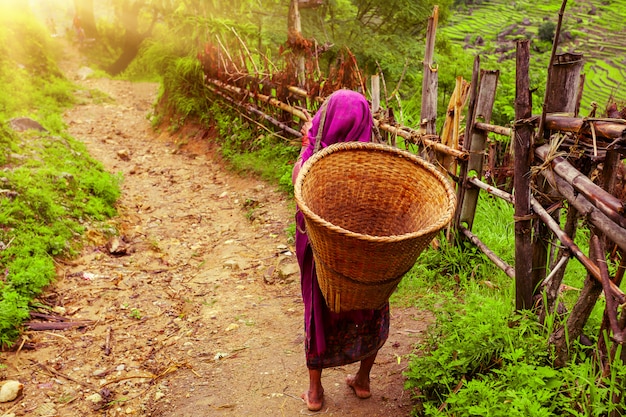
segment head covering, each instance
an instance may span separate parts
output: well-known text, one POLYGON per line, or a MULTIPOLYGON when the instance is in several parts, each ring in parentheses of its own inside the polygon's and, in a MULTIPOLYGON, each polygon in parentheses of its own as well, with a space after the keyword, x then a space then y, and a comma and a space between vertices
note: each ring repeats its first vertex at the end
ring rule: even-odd
POLYGON ((329 96, 313 118, 311 127, 308 133, 310 144, 301 157, 304 163, 315 151, 317 139, 321 139, 319 149, 323 148, 335 143, 353 141, 370 142, 372 137, 373 121, 369 104, 363 95, 351 90, 343 89, 335 92, 329 96), (319 136, 320 126, 323 130, 319 136))

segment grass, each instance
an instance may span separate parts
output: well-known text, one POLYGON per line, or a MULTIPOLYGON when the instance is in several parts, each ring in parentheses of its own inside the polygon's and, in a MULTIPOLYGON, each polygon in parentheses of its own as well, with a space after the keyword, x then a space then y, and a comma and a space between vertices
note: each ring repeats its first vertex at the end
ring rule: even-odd
POLYGON ((30 309, 43 306, 37 299, 56 276, 55 258, 73 256, 81 249, 83 233, 88 229, 100 227, 103 221, 116 214, 115 203, 120 194, 119 185, 121 178, 105 172, 101 164, 91 158, 82 144, 68 135, 62 117, 63 110, 74 103, 74 85, 61 74, 54 60, 55 45, 51 43, 45 28, 26 11, 17 11, 0 5, 0 47, 4 58, 0 63, 0 82, 3 86, 0 96, 0 162, 2 169, 0 176, 0 265, 5 274, 0 284, 0 346, 10 346, 21 332, 21 325, 29 316, 30 309), (38 122, 47 130, 16 132, 9 127, 9 118, 27 116, 38 122))
MULTIPOLYGON (((407 379, 406 388, 415 396, 415 416, 536 416, 569 415, 575 416, 598 415, 625 407, 624 398, 618 395, 616 404, 612 395, 622 392, 626 368, 619 358, 612 363, 612 377, 603 376, 596 366, 593 349, 573 341, 570 346, 572 357, 570 364, 562 368, 554 368, 547 340, 558 319, 550 316, 546 326, 541 326, 531 311, 516 312, 513 303, 515 297, 514 282, 471 245, 452 246, 441 236, 438 250, 428 249, 422 254, 413 268, 404 278, 392 299, 393 305, 410 305, 432 311, 436 320, 429 330, 427 342, 417 347, 405 375, 407 379)), ((474 230, 479 237, 503 259, 510 262, 514 257, 513 211, 509 204, 481 194, 474 230)), ((568 265, 564 283, 581 288, 585 273, 584 268, 575 260, 568 265)), ((604 304, 599 301, 586 327, 586 333, 593 341, 597 340, 604 304)), ((583 228, 576 238, 576 243, 586 252, 588 235, 583 228)), ((578 294, 570 291, 562 299, 570 308, 578 294)))

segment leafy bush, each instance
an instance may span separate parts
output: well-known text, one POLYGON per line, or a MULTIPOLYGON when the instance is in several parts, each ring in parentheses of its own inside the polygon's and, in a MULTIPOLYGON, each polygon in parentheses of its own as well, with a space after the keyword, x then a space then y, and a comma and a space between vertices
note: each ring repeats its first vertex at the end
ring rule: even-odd
POLYGON ((538 29, 538 36, 541 41, 549 42, 552 43, 554 39, 555 34, 556 26, 553 21, 546 21, 540 25, 538 29))
POLYGON ((291 145, 279 136, 269 131, 255 131, 251 128, 250 123, 232 115, 232 109, 226 109, 215 101, 209 112, 214 121, 217 128, 221 153, 235 171, 255 174, 272 183, 279 185, 281 189, 289 194, 293 194, 293 187, 291 183, 291 175, 293 164, 297 156, 299 149, 291 145))

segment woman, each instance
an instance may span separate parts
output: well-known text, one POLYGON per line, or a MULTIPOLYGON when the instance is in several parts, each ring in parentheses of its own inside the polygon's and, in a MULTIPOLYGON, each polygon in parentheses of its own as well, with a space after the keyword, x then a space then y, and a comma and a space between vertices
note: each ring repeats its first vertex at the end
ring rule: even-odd
MULTIPOLYGON (((386 341, 389 331, 389 304, 378 310, 359 310, 337 313, 331 312, 325 302, 318 283, 312 250, 306 234, 303 214, 297 209, 296 216, 296 253, 301 273, 301 282, 304 311, 306 337, 305 344, 306 358, 310 381, 309 390, 302 395, 310 411, 318 411, 323 407, 324 391, 321 381, 322 369, 360 361, 360 367, 357 373, 346 378, 347 385, 352 388, 357 397, 365 399, 370 397, 370 373, 378 351, 386 341)), ((311 122, 304 127, 303 145, 300 156, 294 167, 292 179, 294 183, 302 165, 317 150, 338 142, 356 141, 367 142, 371 141, 374 128, 373 121, 368 102, 361 94, 348 90, 339 90, 331 95, 322 106, 311 122)))

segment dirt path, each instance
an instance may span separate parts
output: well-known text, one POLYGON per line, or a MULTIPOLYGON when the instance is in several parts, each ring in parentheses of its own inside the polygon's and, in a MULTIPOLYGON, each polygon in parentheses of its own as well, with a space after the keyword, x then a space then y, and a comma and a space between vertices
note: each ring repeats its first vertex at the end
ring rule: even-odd
MULTIPOLYGON (((86 101, 65 114, 71 135, 84 142, 90 153, 110 171, 124 174, 123 194, 119 203, 120 216, 115 222, 120 231, 120 239, 111 241, 97 233, 90 233, 91 243, 77 260, 59 267, 58 282, 45 299, 59 315, 75 321, 88 320, 86 326, 64 331, 26 332, 28 349, 3 353, 4 378, 20 380, 25 385, 23 396, 13 403, 0 404, 0 413, 34 416, 293 416, 309 414, 299 396, 309 384, 303 354, 302 315, 297 264, 285 229, 292 220, 293 208, 283 195, 261 181, 229 173, 217 159, 202 129, 187 128, 183 135, 169 136, 153 132, 146 118, 159 86, 102 79, 78 81, 84 90, 76 92, 86 101), (104 102, 88 90, 99 90, 112 98, 104 102), (109 251, 111 243, 123 253, 114 256, 109 251)), ((327 398, 324 416, 408 416, 411 408, 409 396, 402 389, 408 354, 426 325, 422 312, 392 307, 391 335, 378 357, 372 376, 373 398, 359 401, 344 384, 344 377, 356 371, 356 364, 324 371, 323 379, 327 398)))

